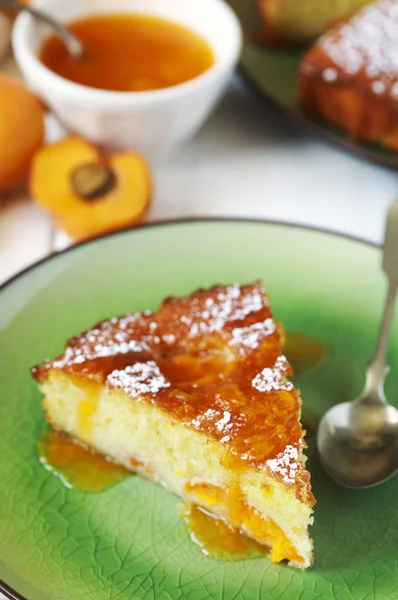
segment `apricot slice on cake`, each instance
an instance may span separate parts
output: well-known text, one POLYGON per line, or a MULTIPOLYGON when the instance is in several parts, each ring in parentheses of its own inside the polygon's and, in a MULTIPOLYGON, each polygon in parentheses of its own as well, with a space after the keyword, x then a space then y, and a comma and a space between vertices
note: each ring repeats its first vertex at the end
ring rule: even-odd
POLYGON ((36 154, 32 162, 30 177, 30 191, 32 196, 39 205, 50 212, 55 224, 77 241, 93 237, 109 231, 120 229, 141 222, 145 217, 149 208, 152 185, 149 166, 141 155, 133 151, 126 151, 110 156, 103 156, 97 148, 90 143, 78 137, 70 136, 54 144, 43 147, 36 154))

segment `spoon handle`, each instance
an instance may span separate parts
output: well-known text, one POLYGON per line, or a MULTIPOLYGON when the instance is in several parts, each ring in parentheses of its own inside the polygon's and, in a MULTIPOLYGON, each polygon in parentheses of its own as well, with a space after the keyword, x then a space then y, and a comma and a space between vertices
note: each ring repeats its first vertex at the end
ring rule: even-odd
POLYGON ((389 287, 381 326, 374 356, 367 369, 366 378, 365 395, 375 392, 374 397, 378 396, 385 401, 383 387, 385 378, 389 368, 386 364, 386 358, 387 348, 391 327, 398 287, 398 200, 391 205, 388 213, 383 256, 383 269, 389 281, 389 287))
POLYGON ((5 7, 20 11, 25 11, 29 13, 34 17, 44 22, 55 30, 64 43, 72 57, 79 58, 83 55, 83 47, 79 40, 64 27, 59 23, 48 15, 40 10, 31 6, 28 6, 23 4, 17 0, 0 0, 0 7, 5 7))

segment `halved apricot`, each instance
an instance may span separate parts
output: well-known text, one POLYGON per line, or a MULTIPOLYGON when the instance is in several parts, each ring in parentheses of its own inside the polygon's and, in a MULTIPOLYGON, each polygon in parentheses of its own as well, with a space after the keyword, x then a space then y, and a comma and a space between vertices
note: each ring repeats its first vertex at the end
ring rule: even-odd
POLYGON ((104 156, 90 143, 76 136, 70 136, 54 144, 41 148, 33 158, 30 176, 30 193, 38 204, 50 212, 56 225, 64 230, 76 240, 81 240, 139 223, 145 218, 150 204, 152 185, 149 166, 141 155, 132 151, 126 151, 110 156, 104 156))

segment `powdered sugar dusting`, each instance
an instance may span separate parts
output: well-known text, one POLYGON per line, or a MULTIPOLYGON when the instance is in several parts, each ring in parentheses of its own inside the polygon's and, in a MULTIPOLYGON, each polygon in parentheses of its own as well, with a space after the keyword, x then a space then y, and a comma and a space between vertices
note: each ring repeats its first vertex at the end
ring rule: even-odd
POLYGON ((74 364, 78 364, 83 362, 86 360, 85 356, 81 353, 81 349, 76 349, 71 347, 67 347, 64 353, 60 358, 53 361, 52 364, 53 367, 61 369, 67 365, 74 364))
MULTIPOLYGON (((142 313, 138 312, 133 314, 122 316, 124 317, 111 319, 109 322, 112 325, 116 325, 122 330, 126 329, 135 323, 144 316, 148 317, 151 315, 151 311, 145 311, 142 313)), ((101 324, 101 327, 105 332, 107 328, 107 322, 106 321, 101 324)))
MULTIPOLYGON (((184 309, 177 315, 178 323, 173 322, 173 310, 168 321, 159 321, 158 314, 146 311, 113 318, 100 324, 69 342, 63 355, 51 362, 54 368, 60 368, 78 366, 93 360, 132 353, 152 356, 156 347, 167 347, 185 340, 222 331, 228 322, 242 321, 241 326, 236 327, 231 334, 230 330, 224 334, 229 338, 232 334, 231 345, 239 348, 240 353, 244 354, 244 349, 255 349, 261 341, 274 330, 275 325, 270 318, 245 327, 244 322, 247 316, 262 310, 268 306, 267 296, 259 285, 241 287, 236 284, 228 286, 219 286, 210 290, 210 297, 200 292, 187 299, 175 300, 184 309)), ((262 319, 267 315, 261 315, 262 319)))
POLYGON ((288 364, 287 360, 284 356, 280 356, 276 361, 274 367, 270 368, 268 367, 263 369, 252 381, 252 385, 258 392, 268 392, 284 390, 290 392, 293 388, 293 383, 284 380, 284 376, 288 368, 288 364))
POLYGON ((148 339, 144 338, 140 340, 131 339, 128 328, 135 323, 143 316, 140 312, 133 315, 128 315, 120 319, 112 319, 102 323, 85 334, 74 339, 67 347, 64 353, 60 358, 53 361, 53 367, 61 369, 69 365, 74 365, 81 364, 87 361, 102 358, 126 354, 130 352, 137 353, 145 353, 149 352, 148 339), (119 330, 114 333, 114 329, 117 324, 119 330))
POLYGON ((63 355, 52 362, 53 367, 61 369, 68 366, 78 365, 88 361, 130 353, 149 354, 152 346, 160 344, 160 338, 156 334, 158 326, 155 320, 151 319, 152 314, 149 310, 141 313, 129 314, 119 318, 115 317, 98 325, 84 334, 72 339, 68 344, 63 355))
POLYGON ((299 453, 297 447, 291 445, 287 445, 284 452, 280 453, 276 458, 267 460, 266 464, 271 471, 280 475, 283 479, 285 483, 293 484, 298 473, 301 467, 299 461, 299 453))
POLYGON ((218 432, 225 434, 220 441, 222 443, 229 441, 230 437, 227 433, 237 425, 236 420, 236 416, 234 420, 231 412, 227 410, 221 410, 212 408, 208 408, 204 413, 200 414, 192 420, 192 424, 199 430, 206 423, 210 421, 213 423, 218 432))
POLYGON ((224 411, 223 416, 216 422, 216 426, 218 430, 218 431, 223 432, 227 431, 232 428, 232 423, 230 423, 231 419, 231 413, 228 411, 224 411))
POLYGON ((123 389, 125 393, 134 398, 147 394, 156 394, 162 389, 170 387, 170 382, 164 376, 157 365, 154 361, 149 361, 145 362, 138 362, 131 366, 127 366, 124 370, 115 370, 107 376, 107 382, 110 386, 123 389))
POLYGON ((123 341, 119 343, 113 343, 109 345, 96 344, 94 348, 95 352, 95 357, 98 358, 110 356, 113 356, 117 354, 124 354, 130 352, 143 352, 149 350, 147 345, 143 342, 139 342, 135 340, 130 340, 128 341, 123 341))
MULTIPOLYGON (((383 94, 390 90, 398 76, 398 2, 394 0, 384 0, 366 8, 340 28, 338 32, 333 31, 324 35, 320 41, 323 48, 334 63, 348 74, 354 76, 361 72, 371 80, 375 79, 375 84, 372 88, 375 94, 383 94)), ((330 81, 335 80, 327 78, 325 73, 325 80, 330 81)))
POLYGON ((190 326, 189 337, 195 337, 199 335, 221 331, 227 322, 243 320, 250 314, 257 312, 266 307, 268 303, 265 295, 260 292, 258 288, 254 287, 243 293, 238 283, 227 287, 222 291, 218 292, 216 302, 211 298, 206 299, 204 310, 199 310, 194 314, 192 319, 181 318, 181 321, 190 326))
POLYGON ((271 318, 267 318, 262 322, 253 324, 246 327, 235 328, 232 332, 232 338, 228 344, 232 346, 243 346, 252 349, 256 349, 266 337, 273 334, 276 330, 276 322, 271 318))
POLYGON ((80 364, 93 359, 115 356, 119 354, 125 354, 129 352, 135 352, 140 353, 149 351, 145 343, 140 343, 134 340, 130 340, 129 342, 123 342, 119 343, 103 344, 98 343, 93 347, 83 345, 81 348, 68 347, 60 359, 57 359, 52 362, 53 367, 61 369, 67 365, 80 364))
POLYGON ((330 68, 325 69, 322 74, 323 79, 328 82, 332 82, 336 80, 337 80, 338 76, 336 69, 330 67, 330 68))

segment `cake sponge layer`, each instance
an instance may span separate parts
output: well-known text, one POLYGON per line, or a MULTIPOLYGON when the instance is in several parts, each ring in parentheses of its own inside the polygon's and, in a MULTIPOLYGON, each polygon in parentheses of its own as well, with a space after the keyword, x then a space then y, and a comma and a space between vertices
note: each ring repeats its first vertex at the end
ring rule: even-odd
POLYGON ((129 469, 152 479, 187 501, 194 502, 222 517, 249 536, 271 548, 271 560, 278 562, 286 558, 293 567, 306 568, 312 563, 312 544, 308 534, 308 527, 312 522, 311 502, 297 495, 297 489, 274 476, 273 466, 278 467, 277 461, 261 468, 250 467, 233 455, 217 440, 191 428, 142 398, 135 401, 122 390, 114 389, 52 368, 40 385, 45 397, 44 403, 47 419, 55 429, 65 432, 129 469))

